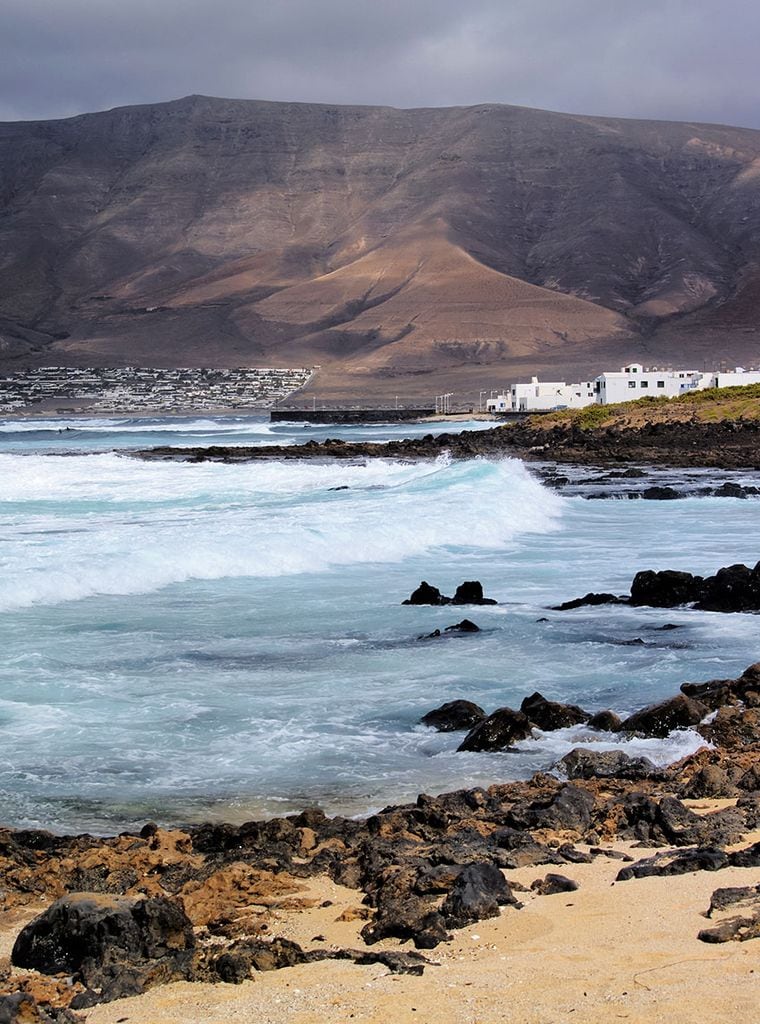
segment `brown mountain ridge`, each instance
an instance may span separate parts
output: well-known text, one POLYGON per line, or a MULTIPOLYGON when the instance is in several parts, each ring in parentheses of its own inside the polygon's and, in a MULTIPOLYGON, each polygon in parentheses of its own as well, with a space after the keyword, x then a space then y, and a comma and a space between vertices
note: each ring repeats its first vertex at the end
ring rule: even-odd
POLYGON ((35 365, 321 365, 313 387, 326 395, 428 395, 443 388, 470 391, 534 371, 572 376, 635 358, 654 363, 757 362, 760 352, 760 131, 711 125, 598 118, 497 105, 409 110, 216 99, 194 96, 174 102, 123 108, 61 120, 0 124, 0 368, 35 365))

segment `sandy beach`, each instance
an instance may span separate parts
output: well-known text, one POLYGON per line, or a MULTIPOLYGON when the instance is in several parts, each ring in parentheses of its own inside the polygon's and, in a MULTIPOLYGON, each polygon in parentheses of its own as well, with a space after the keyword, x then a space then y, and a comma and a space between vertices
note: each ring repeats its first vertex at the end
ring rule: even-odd
MULTIPOLYGON (((760 965, 756 943, 705 944, 696 938, 715 887, 756 885, 758 869, 744 868, 614 882, 621 861, 602 856, 590 864, 569 865, 564 873, 579 884, 578 891, 541 897, 522 892, 523 910, 505 908, 499 917, 456 931, 453 941, 425 954, 431 962, 422 976, 394 975, 380 964, 362 968, 350 962, 329 961, 261 973, 242 985, 176 983, 86 1011, 87 1024, 224 1024, 235 1021, 269 1024, 321 1024, 325 1021, 412 1024, 490 1024, 502 1021, 541 1024, 569 1021, 590 1024, 622 1019, 638 1024, 699 1024, 754 1020, 760 995, 760 965)), ((363 920, 351 920, 359 906, 356 892, 321 878, 306 882, 300 900, 313 906, 275 910, 272 930, 310 948, 363 946, 358 934, 363 920)), ((545 870, 531 866, 507 872, 508 880, 527 886, 545 870)), ((11 924, 6 913, 2 931, 2 950, 5 955, 21 921, 11 924)), ((608 848, 640 858, 652 852, 617 842, 608 848)), ((728 801, 691 801, 691 809, 703 812, 727 805, 728 801)), ((400 949, 399 943, 387 939, 374 948, 400 949)), ((760 831, 746 838, 757 841, 760 831)))

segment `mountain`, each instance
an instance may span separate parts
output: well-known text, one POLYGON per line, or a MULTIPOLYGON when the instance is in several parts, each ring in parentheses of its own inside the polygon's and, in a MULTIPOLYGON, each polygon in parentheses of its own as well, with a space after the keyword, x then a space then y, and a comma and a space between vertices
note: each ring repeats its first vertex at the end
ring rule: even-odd
POLYGON ((194 96, 173 102, 123 108, 60 120, 0 124, 0 367, 39 365, 321 365, 313 387, 324 395, 429 395, 444 388, 472 392, 530 372, 573 376, 635 359, 650 363, 756 362, 760 350, 760 131, 711 125, 597 118, 500 105, 409 110, 232 100, 194 96))

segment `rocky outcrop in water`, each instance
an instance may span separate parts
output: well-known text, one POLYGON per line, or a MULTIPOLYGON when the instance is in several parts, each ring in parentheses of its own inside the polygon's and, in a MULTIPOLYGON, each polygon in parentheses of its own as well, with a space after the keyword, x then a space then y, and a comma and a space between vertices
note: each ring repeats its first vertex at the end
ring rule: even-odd
POLYGON ((408 605, 494 605, 498 604, 497 600, 484 597, 482 584, 478 581, 466 581, 458 586, 453 598, 443 595, 438 588, 432 586, 423 580, 416 590, 401 604, 408 605))
POLYGON ((671 570, 656 571, 646 570, 637 573, 632 582, 630 597, 626 598, 606 593, 590 593, 555 606, 551 610, 566 611, 585 606, 626 603, 635 606, 666 608, 689 605, 699 610, 723 612, 749 612, 760 611, 760 561, 754 567, 738 564, 719 569, 713 576, 703 577, 686 572, 671 570))
POLYGON ((532 724, 525 714, 507 707, 498 709, 479 722, 468 734, 458 748, 459 751, 496 751, 509 749, 517 741, 529 738, 532 733, 532 724))
POLYGON ((441 732, 447 732, 465 730, 470 730, 485 718, 485 711, 478 705, 468 700, 455 700, 444 704, 425 715, 420 719, 420 723, 441 732))

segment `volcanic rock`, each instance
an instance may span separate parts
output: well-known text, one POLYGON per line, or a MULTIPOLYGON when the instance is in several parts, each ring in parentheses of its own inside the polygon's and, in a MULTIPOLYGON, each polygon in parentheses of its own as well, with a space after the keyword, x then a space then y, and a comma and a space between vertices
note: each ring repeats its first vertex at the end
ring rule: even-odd
POLYGON ((734 705, 727 705, 719 708, 710 722, 700 725, 698 731, 706 739, 722 748, 735 749, 760 743, 760 708, 750 708, 734 705))
POLYGON ((619 732, 622 727, 622 719, 614 712, 610 710, 603 710, 592 715, 587 722, 588 726, 599 731, 612 732, 619 732))
POLYGON ((162 897, 152 898, 113 897, 92 893, 77 893, 60 899, 21 930, 12 950, 13 965, 51 974, 60 973, 77 974, 92 993, 92 999, 79 997, 75 1007, 137 994, 156 984, 190 977, 195 940, 190 920, 176 903, 162 897))
POLYGON ((429 712, 420 719, 420 724, 433 728, 440 732, 447 732, 471 729, 486 717, 483 709, 473 702, 465 700, 455 700, 443 704, 438 708, 429 712))
POLYGON ((574 609, 585 606, 595 606, 609 604, 624 604, 628 603, 627 598, 622 598, 610 593, 598 593, 590 592, 582 597, 564 602, 556 606, 551 606, 549 610, 558 611, 565 611, 574 609))
POLYGON ((416 590, 412 593, 410 597, 402 602, 405 605, 432 605, 437 606, 451 604, 451 598, 442 595, 438 588, 429 585, 426 581, 422 581, 416 590))
POLYGON ((698 725, 709 712, 709 707, 684 695, 680 695, 657 704, 647 706, 624 720, 622 727, 624 731, 640 733, 645 736, 665 737, 673 730, 686 728, 698 725))
POLYGON ((509 749, 515 742, 529 738, 532 734, 532 725, 525 714, 507 707, 496 710, 474 726, 457 749, 461 751, 499 751, 509 749))
POLYGON ((631 584, 631 605, 669 608, 698 601, 702 593, 703 578, 686 572, 667 570, 657 572, 650 570, 637 572, 631 584))
POLYGON ((16 992, 0 996, 0 1024, 81 1024, 83 1018, 65 1008, 44 1007, 38 1004, 31 994, 24 992, 16 992))
POLYGON ((539 692, 534 692, 531 696, 527 697, 522 701, 520 709, 531 721, 535 725, 544 731, 551 731, 582 723, 587 722, 590 716, 578 706, 546 700, 539 692))
POLYGON ((460 928, 479 920, 498 916, 500 905, 518 905, 503 874, 494 864, 484 863, 476 863, 465 866, 457 877, 451 890, 441 907, 441 913, 448 927, 453 928, 460 928))
POLYGON ((541 829, 574 831, 583 836, 590 828, 595 801, 592 793, 573 785, 569 784, 561 787, 557 792, 546 797, 516 803, 505 815, 506 824, 513 828, 531 830, 541 829))
POLYGON ((724 850, 712 846, 672 852, 662 853, 627 866, 621 869, 617 876, 617 881, 622 881, 645 877, 679 875, 703 870, 715 871, 729 866, 729 857, 724 850))
POLYGON ((470 633, 479 632, 480 628, 475 623, 468 619, 463 619, 458 623, 445 627, 444 632, 449 633, 455 632, 470 633))
POLYGON ((713 893, 706 916, 710 918, 718 917, 719 923, 715 927, 700 931, 698 937, 702 942, 719 943, 730 941, 742 941, 760 937, 760 885, 754 886, 716 889, 713 893))
POLYGON ((575 748, 563 757, 557 764, 571 780, 599 778, 612 778, 638 781, 659 773, 657 767, 646 757, 633 758, 619 750, 597 752, 583 748, 575 748))
POLYGON ((465 581, 458 586, 452 601, 453 604, 462 605, 497 605, 497 600, 483 597, 483 589, 480 581, 465 581))
POLYGON ((704 579, 696 607, 701 610, 728 612, 743 612, 760 610, 760 562, 751 569, 741 563, 719 569, 715 575, 704 579))

